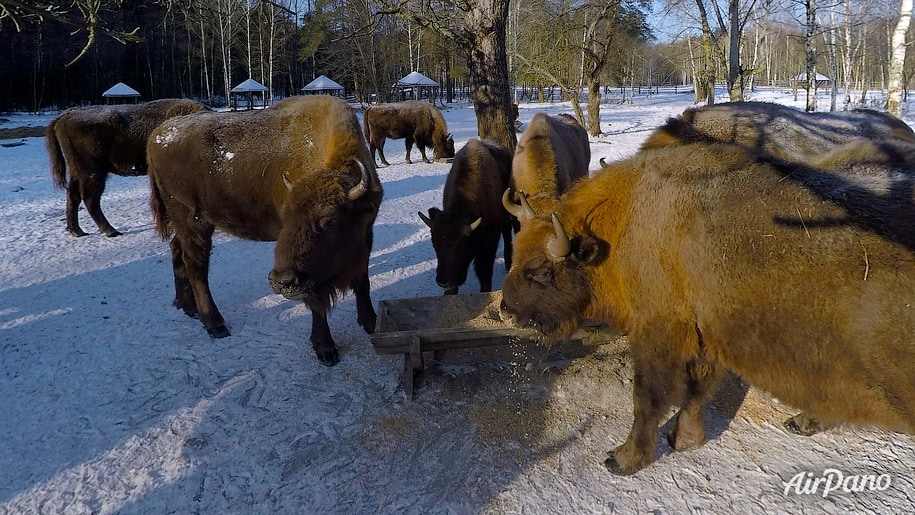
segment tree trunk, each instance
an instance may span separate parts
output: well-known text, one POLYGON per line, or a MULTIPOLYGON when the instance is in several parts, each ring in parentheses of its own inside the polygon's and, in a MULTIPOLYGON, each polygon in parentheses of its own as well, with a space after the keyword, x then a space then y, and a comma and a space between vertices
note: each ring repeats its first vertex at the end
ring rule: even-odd
POLYGON ((808 112, 815 112, 817 107, 816 90, 816 43, 815 39, 816 35, 816 0, 805 0, 806 10, 805 45, 806 94, 806 106, 805 110, 808 112))
POLYGON ((468 26, 472 31, 469 35, 472 44, 462 46, 466 53, 479 137, 496 140, 513 153, 517 142, 515 131, 512 122, 512 101, 506 51, 506 23, 510 0, 479 0, 468 14, 468 26))
POLYGON ((741 34, 739 6, 739 0, 729 0, 729 22, 730 26, 729 35, 728 77, 727 80, 728 84, 730 101, 735 102, 743 100, 743 80, 740 59, 740 50, 741 34))
POLYGON ((600 122, 600 103, 601 97, 599 77, 591 75, 588 80, 588 131, 591 136, 600 136, 602 133, 600 122))
POLYGON ((700 19, 703 37, 702 41, 703 57, 702 72, 704 87, 704 96, 707 100, 708 105, 714 104, 715 100, 715 59, 713 45, 717 44, 714 40, 714 35, 709 25, 707 12, 703 0, 695 0, 700 14, 700 19))
POLYGON ((830 64, 832 72, 830 99, 830 112, 835 112, 837 108, 838 84, 838 76, 839 70, 837 50, 835 14, 834 11, 830 11, 830 22, 831 26, 828 33, 829 39, 829 46, 830 64))
POLYGON ((906 36, 910 23, 913 4, 913 0, 901 0, 900 16, 892 37, 892 59, 890 63, 889 82, 887 101, 887 111, 896 116, 901 116, 902 110, 902 91, 905 86, 903 78, 906 50, 906 36))

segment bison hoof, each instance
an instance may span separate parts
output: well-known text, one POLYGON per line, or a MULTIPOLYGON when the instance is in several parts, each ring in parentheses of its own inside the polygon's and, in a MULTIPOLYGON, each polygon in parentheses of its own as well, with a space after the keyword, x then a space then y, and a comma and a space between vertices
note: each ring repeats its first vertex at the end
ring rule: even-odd
POLYGON ((801 413, 790 418, 784 423, 784 427, 790 432, 802 436, 811 436, 823 431, 825 428, 815 419, 804 413, 801 413))
POLYGON ((625 446, 621 446, 616 449, 608 453, 608 458, 603 462, 607 470, 616 475, 630 475, 637 472, 649 464, 652 460, 641 459, 637 457, 632 457, 625 452, 625 446))
POLYGON ((375 330, 377 318, 374 314, 371 317, 359 318, 358 322, 360 326, 364 329, 367 334, 374 334, 375 330))
POLYGON ((448 288, 443 290, 443 295, 454 295, 458 294, 459 290, 458 288, 448 288))
POLYGON ((330 349, 315 349, 315 353, 319 363, 325 366, 330 367, 334 366, 340 362, 338 351, 335 347, 330 349))
POLYGON ((114 229, 112 229, 112 230, 104 232, 104 235, 109 238, 114 238, 122 235, 123 233, 120 232, 114 229))
POLYGON ((68 232, 70 235, 77 238, 86 236, 89 234, 79 229, 69 229, 68 232))
POLYGON ((210 337, 217 339, 224 338, 230 336, 230 333, 226 327, 223 325, 213 328, 207 328, 207 331, 210 337))
POLYGON ((704 445, 706 440, 704 434, 697 434, 689 433, 681 429, 675 428, 668 432, 667 437, 668 443, 673 450, 678 451, 687 451, 696 449, 704 445))
POLYGON ((604 465, 608 471, 615 475, 619 475, 623 476, 630 475, 638 471, 640 468, 633 469, 631 470, 621 465, 613 454, 612 454, 604 461, 604 465))

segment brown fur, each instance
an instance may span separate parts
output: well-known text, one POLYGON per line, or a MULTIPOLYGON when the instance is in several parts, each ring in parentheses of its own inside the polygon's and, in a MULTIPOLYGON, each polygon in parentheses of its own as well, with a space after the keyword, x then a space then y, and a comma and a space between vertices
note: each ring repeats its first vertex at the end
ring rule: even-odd
POLYGON ((67 230, 76 237, 85 235, 78 223, 78 210, 80 202, 85 202, 87 210, 101 231, 109 237, 121 234, 114 229, 103 214, 100 204, 108 173, 123 175, 146 175, 146 139, 155 128, 169 118, 204 110, 205 106, 195 101, 179 99, 163 99, 136 105, 116 106, 97 106, 69 109, 52 121, 47 130, 47 145, 53 183, 59 187, 67 189, 67 230))
POLYGON ((590 148, 586 132, 573 116, 563 115, 553 117, 540 113, 536 113, 519 140, 512 164, 512 175, 515 191, 523 192, 527 197, 532 207, 539 212, 550 212, 556 201, 576 180, 588 176, 588 168, 590 160, 590 148))
POLYGON ((410 155, 413 143, 417 145, 424 161, 429 161, 424 150, 428 147, 433 148, 435 159, 451 158, 455 156, 454 143, 441 112, 434 105, 424 101, 407 101, 405 102, 384 104, 367 108, 364 114, 364 127, 373 160, 377 149, 383 164, 388 165, 383 149, 386 138, 406 138, 406 162, 411 163, 410 155))
POLYGON ((730 143, 788 162, 803 163, 834 146, 844 144, 854 138, 865 138, 877 141, 892 139, 915 144, 915 132, 904 122, 886 113, 863 109, 846 112, 808 113, 782 105, 762 102, 741 102, 720 104, 690 109, 677 118, 672 118, 645 141, 641 148, 648 149, 693 142, 730 143))
POLYGON ((176 305, 192 315, 198 315, 213 336, 228 336, 222 316, 213 302, 206 282, 212 231, 217 228, 241 238, 263 241, 277 241, 270 283, 276 292, 305 302, 312 311, 312 342, 322 363, 332 365, 339 360, 325 315, 337 294, 352 288, 356 293, 358 320, 367 331, 373 331, 376 317, 369 298, 368 261, 372 244, 372 226, 381 202, 382 189, 353 111, 342 101, 329 96, 293 97, 262 111, 239 113, 200 113, 170 120, 150 135, 148 149, 152 195, 151 203, 160 236, 174 235, 172 246, 176 283, 176 305), (356 161, 363 163, 368 177, 366 193, 353 201, 346 194, 359 183, 362 174, 356 161))
POLYGON ((544 216, 527 223, 516 239, 516 263, 504 285, 504 309, 523 323, 531 323, 553 337, 567 336, 585 317, 610 322, 629 333, 635 368, 634 396, 635 418, 629 438, 606 462, 613 472, 633 473, 655 459, 656 431, 669 405, 681 406, 671 439, 675 450, 702 444, 702 404, 715 389, 723 370, 733 370, 750 383, 807 412, 826 425, 851 422, 915 434, 915 304, 911 302, 915 281, 915 208, 910 187, 915 161, 874 162, 869 141, 858 142, 836 150, 816 168, 758 160, 754 152, 726 144, 685 144, 653 149, 612 165, 588 181, 581 182, 564 197, 558 212, 573 245, 570 256, 556 263, 546 255, 545 245, 553 231, 544 216))
POLYGON ((437 259, 436 282, 450 294, 457 293, 459 287, 465 282, 468 268, 472 261, 483 292, 491 291, 493 268, 500 237, 503 237, 506 266, 510 270, 512 255, 511 233, 512 229, 511 218, 502 206, 501 195, 510 185, 512 156, 509 150, 491 140, 471 139, 457 154, 450 170, 443 194, 443 210, 430 207, 428 220, 423 219, 430 227, 437 259), (477 219, 481 220, 480 225, 471 231, 469 226, 477 219))

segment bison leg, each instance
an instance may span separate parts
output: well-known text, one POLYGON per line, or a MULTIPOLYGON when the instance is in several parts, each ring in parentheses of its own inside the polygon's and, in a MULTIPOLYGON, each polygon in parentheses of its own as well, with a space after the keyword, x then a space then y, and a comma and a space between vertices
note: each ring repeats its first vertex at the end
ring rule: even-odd
POLYGON ((101 207, 101 198, 104 191, 107 177, 107 173, 94 173, 87 176, 80 182, 82 198, 90 215, 95 222, 101 232, 108 237, 116 237, 122 234, 112 226, 103 213, 101 207))
POLYGON ((180 243, 178 237, 173 237, 170 244, 171 251, 176 293, 174 302, 174 306, 184 311, 186 315, 192 318, 198 318, 198 312, 194 296, 194 293, 187 276, 183 255, 180 243))
POLYGON ((406 163, 412 164, 411 158, 410 156, 414 142, 413 138, 409 136, 405 137, 406 155, 406 163))
POLYGON ((627 475, 635 473, 654 461, 659 424, 669 407, 682 397, 687 383, 685 358, 673 350, 671 345, 683 345, 689 336, 687 332, 667 330, 661 326, 652 331, 645 331, 632 335, 631 342, 634 366, 634 388, 633 392, 634 418, 631 430, 625 443, 614 450, 604 462, 607 469, 616 474, 627 475))
POLYGON ((189 216, 176 225, 176 237, 179 238, 186 275, 192 290, 199 317, 210 336, 214 338, 222 338, 230 335, 223 318, 212 297, 208 282, 208 271, 210 254, 212 249, 212 237, 214 226, 202 220, 198 220, 193 216, 189 216))
POLYGON ((499 231, 491 231, 487 228, 486 233, 480 234, 479 243, 473 263, 474 269, 480 284, 480 292, 485 293, 492 291, 492 281, 494 262, 497 252, 500 235, 499 231))
POLYGON ((698 448, 706 442, 704 427, 703 409, 706 402, 714 393, 720 383, 723 374, 721 368, 714 364, 703 359, 698 359, 689 363, 687 370, 686 400, 676 417, 676 423, 668 435, 668 442, 673 450, 682 451, 698 448))
POLYGON ((377 316, 374 310, 370 296, 370 282, 367 272, 363 276, 353 282, 352 287, 356 297, 357 319, 360 326, 369 334, 374 333, 376 324, 377 316))
POLYGON ((390 166, 383 152, 384 146, 386 139, 382 138, 376 147, 382 164, 386 166, 390 166))
POLYGON ((76 237, 86 236, 88 234, 82 230, 79 223, 78 214, 79 206, 82 200, 80 189, 79 180, 74 177, 70 177, 67 189, 66 219, 67 231, 72 235, 76 237))
POLYGON ((503 226, 502 230, 503 246, 503 251, 506 273, 511 270, 513 255, 512 230, 512 225, 510 222, 506 222, 503 226))
POLYGON ((421 154, 423 161, 427 163, 432 163, 433 161, 427 157, 425 150, 425 146, 421 143, 417 143, 417 146, 421 154))
POLYGON ((790 432, 802 436, 810 436, 829 429, 829 426, 821 423, 810 415, 802 412, 790 418, 784 423, 784 427, 790 432))
POLYGON ((329 367, 336 365, 339 361, 339 356, 338 351, 331 335, 330 330, 325 313, 312 310, 312 323, 311 342, 317 358, 321 364, 329 367))

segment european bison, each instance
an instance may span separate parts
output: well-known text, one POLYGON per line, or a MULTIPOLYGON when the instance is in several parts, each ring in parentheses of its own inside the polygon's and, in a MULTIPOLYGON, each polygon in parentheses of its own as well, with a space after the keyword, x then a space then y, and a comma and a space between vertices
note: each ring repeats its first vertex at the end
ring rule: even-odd
POLYGON ((915 163, 914 145, 896 140, 887 143, 862 141, 839 147, 805 166, 785 166, 737 146, 702 143, 676 145, 643 151, 631 159, 618 162, 567 192, 555 214, 544 213, 525 223, 515 242, 515 263, 504 285, 503 311, 518 323, 532 325, 550 338, 568 337, 584 318, 607 321, 628 332, 634 364, 634 421, 629 437, 604 463, 615 473, 631 474, 654 461, 657 429, 670 405, 681 406, 669 440, 676 451, 704 444, 702 408, 726 368, 827 424, 853 423, 915 433, 915 256, 915 206, 909 184, 915 163))
MULTIPOLYGON (((586 131, 573 116, 563 114, 553 117, 538 112, 532 119, 519 140, 512 164, 512 175, 515 191, 523 194, 534 209, 549 210, 560 196, 577 180, 588 175, 588 168, 590 161, 590 148, 586 131)), ((518 208, 506 203, 506 208, 514 213, 518 208)))
POLYGON ((163 99, 136 105, 116 106, 96 106, 68 109, 50 123, 46 133, 52 178, 56 186, 67 189, 66 224, 69 233, 77 237, 86 235, 79 225, 78 212, 80 202, 84 202, 88 212, 103 234, 111 238, 121 234, 109 222, 101 210, 100 201, 109 172, 121 175, 146 175, 146 142, 150 133, 166 119, 207 109, 202 104, 190 100, 176 99, 163 99))
POLYGON ((288 298, 302 300, 312 312, 312 343, 320 363, 331 366, 340 360, 325 316, 337 296, 349 289, 355 290, 359 325, 371 334, 377 321, 370 297, 368 262, 372 244, 372 227, 382 199, 382 189, 353 111, 342 101, 328 96, 292 97, 262 111, 242 113, 201 113, 174 119, 155 130, 147 143, 152 194, 151 204, 159 233, 164 240, 173 235, 171 242, 176 292, 175 305, 191 317, 199 317, 210 335, 217 338, 230 335, 214 302, 207 282, 209 258, 215 227, 246 240, 276 241, 274 265, 268 277, 272 290, 288 298))
POLYGON ((686 110, 680 117, 670 119, 644 142, 641 149, 646 149, 692 142, 733 143, 787 162, 805 162, 838 145, 842 145, 857 137, 878 140, 890 138, 915 143, 915 132, 905 123, 889 114, 863 109, 844 112, 808 113, 778 104, 759 102, 739 102, 718 104, 686 110))
POLYGON ((406 101, 398 103, 390 103, 366 108, 364 115, 365 136, 368 140, 373 161, 377 150, 383 165, 389 165, 383 153, 383 149, 386 138, 406 138, 406 163, 412 163, 410 156, 413 144, 417 145, 424 161, 433 162, 426 157, 425 147, 433 148, 434 159, 453 158, 455 154, 453 137, 448 131, 446 122, 440 111, 430 103, 423 101, 406 101))
POLYGON ((431 230, 432 241, 437 259, 436 282, 448 294, 456 294, 459 288, 466 280, 468 268, 472 261, 483 293, 491 291, 493 268, 500 236, 504 239, 505 268, 510 269, 512 256, 511 234, 512 230, 511 218, 502 207, 500 193, 508 188, 511 180, 511 164, 512 156, 509 150, 495 142, 488 140, 471 139, 456 155, 446 182, 443 198, 443 209, 430 208, 427 216, 419 211, 419 216, 431 230))

